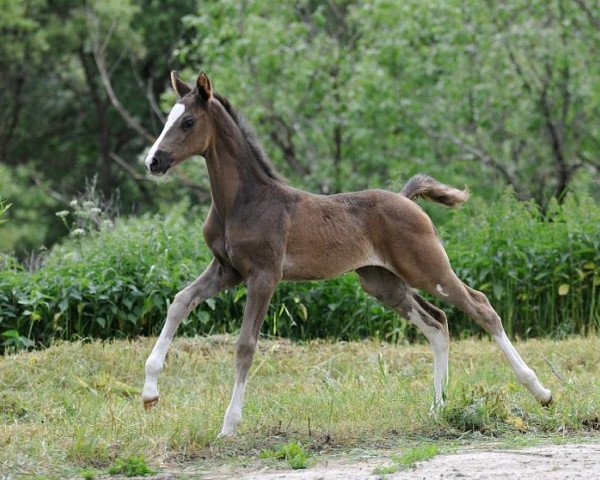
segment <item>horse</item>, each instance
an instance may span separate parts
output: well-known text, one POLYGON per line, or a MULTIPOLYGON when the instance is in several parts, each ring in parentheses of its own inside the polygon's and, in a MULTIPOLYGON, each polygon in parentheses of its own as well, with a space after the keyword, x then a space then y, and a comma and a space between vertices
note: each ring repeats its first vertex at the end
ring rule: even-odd
POLYGON ((552 403, 552 392, 542 386, 535 373, 523 360, 507 336, 500 318, 484 294, 464 284, 454 272, 431 219, 414 201, 420 197, 451 207, 458 207, 468 199, 468 191, 455 189, 422 174, 412 177, 399 193, 378 189, 331 195, 319 195, 293 188, 280 176, 259 144, 252 129, 224 97, 215 91, 207 75, 201 71, 193 87, 185 83, 174 70, 171 74, 171 85, 179 97, 169 114, 162 132, 145 158, 145 166, 151 175, 162 176, 172 167, 195 155, 204 156, 208 172, 212 203, 203 227, 204 239, 213 256, 209 265, 199 277, 176 295, 169 308, 164 326, 146 362, 142 400, 147 410, 155 407, 159 397, 157 383, 171 342, 181 321, 200 303, 243 282, 247 288, 247 298, 235 354, 236 373, 231 400, 225 414, 220 436, 232 435, 241 421, 244 392, 262 324, 276 286, 281 281, 323 280, 355 271, 364 290, 416 326, 430 342, 433 352, 434 410, 439 410, 444 405, 448 374, 449 332, 446 313, 422 297, 417 290, 423 290, 463 311, 493 337, 511 365, 518 381, 529 390, 543 406, 552 403))

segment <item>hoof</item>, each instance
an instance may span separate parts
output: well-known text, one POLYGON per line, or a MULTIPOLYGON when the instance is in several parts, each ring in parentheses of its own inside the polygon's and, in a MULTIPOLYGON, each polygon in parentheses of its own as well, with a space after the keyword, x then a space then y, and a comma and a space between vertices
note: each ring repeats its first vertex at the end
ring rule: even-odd
POLYGON ((553 398, 551 394, 550 394, 548 399, 544 400, 540 400, 540 404, 544 407, 548 407, 552 404, 553 400, 553 398))
POLYGON ((145 399, 143 401, 144 409, 147 411, 149 411, 153 409, 156 405, 158 403, 159 397, 153 397, 155 398, 145 399))
POLYGON ((233 436, 235 432, 237 427, 241 420, 240 416, 239 419, 229 420, 225 420, 225 421, 220 432, 218 436, 218 438, 224 438, 233 436))
POLYGON ((217 438, 224 438, 233 437, 233 430, 229 431, 225 431, 224 429, 222 430, 221 430, 217 436, 217 438))

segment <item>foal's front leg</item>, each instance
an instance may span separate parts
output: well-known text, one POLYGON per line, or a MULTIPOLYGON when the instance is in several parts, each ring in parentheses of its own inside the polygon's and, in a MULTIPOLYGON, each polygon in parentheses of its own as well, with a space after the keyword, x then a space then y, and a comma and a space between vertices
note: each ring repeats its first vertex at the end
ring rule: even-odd
POLYGON ((236 347, 236 377, 232 397, 225 414, 223 426, 219 437, 232 435, 242 418, 242 409, 247 373, 252 363, 261 327, 273 293, 279 280, 276 275, 261 273, 247 281, 247 301, 239 337, 236 347))
POLYGON ((181 322, 197 305, 220 292, 237 284, 240 280, 239 275, 232 269, 225 265, 221 265, 214 258, 211 263, 203 273, 191 284, 177 294, 168 310, 166 322, 154 347, 145 365, 146 376, 142 394, 142 399, 146 409, 152 408, 158 401, 159 396, 157 384, 158 374, 162 370, 167 352, 176 331, 181 322))

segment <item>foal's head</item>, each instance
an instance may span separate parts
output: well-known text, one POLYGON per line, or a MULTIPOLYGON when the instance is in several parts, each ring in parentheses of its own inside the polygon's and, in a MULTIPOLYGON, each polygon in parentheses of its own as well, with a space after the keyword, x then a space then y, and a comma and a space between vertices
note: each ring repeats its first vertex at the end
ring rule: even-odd
POLYGON ((173 71, 171 75, 172 86, 180 98, 169 114, 162 132, 150 150, 145 160, 145 166, 152 175, 164 175, 168 169, 193 155, 202 154, 209 148, 214 132, 214 128, 209 117, 209 106, 212 99, 212 89, 210 79, 201 72, 193 89, 178 78, 177 72, 173 71))

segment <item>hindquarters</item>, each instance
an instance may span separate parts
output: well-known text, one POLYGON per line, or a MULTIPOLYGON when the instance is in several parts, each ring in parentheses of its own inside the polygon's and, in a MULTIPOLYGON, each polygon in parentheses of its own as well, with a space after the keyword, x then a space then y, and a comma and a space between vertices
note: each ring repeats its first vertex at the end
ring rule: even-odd
POLYGON ((440 281, 453 276, 448 258, 433 223, 427 214, 415 203, 401 194, 380 195, 380 202, 366 218, 366 228, 370 233, 369 237, 379 262, 376 266, 383 266, 405 280, 411 287, 424 289, 428 291, 435 290, 436 286, 440 281))

